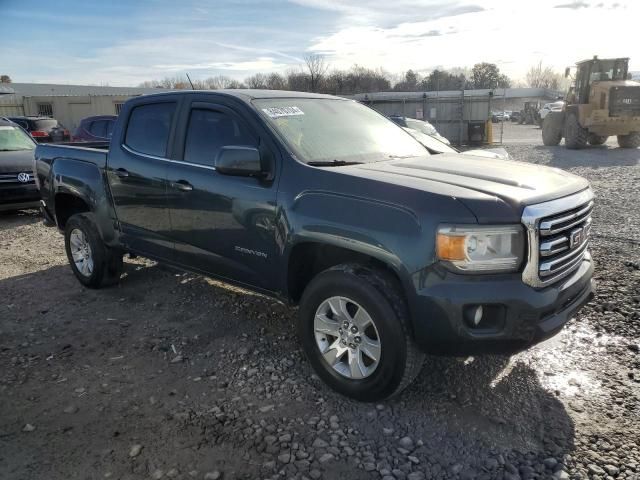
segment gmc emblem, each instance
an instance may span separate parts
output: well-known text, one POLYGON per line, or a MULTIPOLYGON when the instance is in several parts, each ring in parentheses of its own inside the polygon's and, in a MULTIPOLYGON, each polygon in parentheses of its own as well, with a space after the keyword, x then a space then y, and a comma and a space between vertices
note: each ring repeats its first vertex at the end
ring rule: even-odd
POLYGON ((574 249, 575 248, 581 244, 583 240, 583 228, 579 228, 572 231, 571 230, 570 237, 570 249, 574 249))

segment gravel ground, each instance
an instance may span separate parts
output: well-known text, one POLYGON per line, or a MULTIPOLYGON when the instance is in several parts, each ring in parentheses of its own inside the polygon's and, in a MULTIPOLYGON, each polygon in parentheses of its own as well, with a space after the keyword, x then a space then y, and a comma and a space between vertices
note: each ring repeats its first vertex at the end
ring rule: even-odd
POLYGON ((579 152, 541 146, 539 129, 506 124, 504 143, 513 158, 571 170, 589 178, 597 194, 591 250, 597 262, 598 295, 560 334, 549 341, 514 357, 428 358, 420 378, 397 399, 376 405, 353 402, 329 391, 310 370, 294 334, 295 311, 269 299, 228 287, 201 276, 179 273, 145 260, 127 260, 126 276, 118 287, 97 291, 82 289, 66 264, 61 235, 41 224, 35 212, 0 216, 0 479, 132 479, 189 478, 204 479, 418 479, 640 478, 640 237, 638 195, 640 188, 640 150, 619 150, 612 144, 579 152))

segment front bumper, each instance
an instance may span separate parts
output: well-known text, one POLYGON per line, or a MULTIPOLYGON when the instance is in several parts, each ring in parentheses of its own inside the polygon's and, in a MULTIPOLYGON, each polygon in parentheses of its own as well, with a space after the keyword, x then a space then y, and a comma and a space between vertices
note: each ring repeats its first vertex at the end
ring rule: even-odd
POLYGON ((518 276, 473 277, 441 272, 432 272, 417 280, 419 288, 412 310, 413 317, 414 337, 419 346, 429 353, 439 354, 470 355, 485 353, 514 353, 553 336, 570 320, 577 311, 593 297, 596 289, 592 280, 593 268, 591 257, 587 254, 579 268, 574 273, 555 284, 542 289, 535 289, 523 283, 518 276), (476 328, 465 313, 476 305, 482 305, 484 313, 483 321, 476 328))
POLYGON ((38 208, 39 206, 40 194, 35 184, 29 184, 27 185, 18 185, 4 186, 0 187, 0 211, 8 211, 29 208, 38 208))

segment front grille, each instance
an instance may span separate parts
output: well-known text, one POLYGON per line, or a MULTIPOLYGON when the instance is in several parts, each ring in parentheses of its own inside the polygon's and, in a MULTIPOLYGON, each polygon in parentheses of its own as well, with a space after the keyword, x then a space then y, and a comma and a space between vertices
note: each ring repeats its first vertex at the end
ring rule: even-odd
POLYGON ((640 86, 622 86, 620 87, 613 87, 610 92, 609 111, 610 116, 640 116, 640 86))
POLYGON ((10 173, 0 173, 0 184, 8 184, 27 185, 35 183, 34 176, 31 172, 12 172, 10 173))
POLYGON ((540 279, 544 280, 555 277, 579 265, 582 260, 588 245, 588 241, 591 225, 591 213, 593 209, 593 200, 571 210, 549 217, 541 219, 539 226, 539 266, 538 270, 540 279))
POLYGON ((535 287, 543 287, 562 279, 579 267, 584 258, 588 256, 588 244, 592 221, 591 216, 594 205, 592 191, 589 189, 574 195, 556 200, 526 207, 523 213, 523 222, 527 229, 529 245, 529 258, 523 274, 523 282, 535 287))

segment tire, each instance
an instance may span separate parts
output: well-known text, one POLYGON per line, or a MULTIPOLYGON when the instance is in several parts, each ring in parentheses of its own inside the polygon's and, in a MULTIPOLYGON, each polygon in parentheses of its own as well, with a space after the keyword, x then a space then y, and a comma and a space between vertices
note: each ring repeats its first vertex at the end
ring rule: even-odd
POLYGON ((575 114, 573 113, 569 113, 566 118, 563 135, 565 139, 565 146, 570 149, 581 149, 586 147, 588 138, 588 131, 581 127, 575 114))
POLYGON ((300 305, 298 329, 307 358, 321 379, 337 392, 356 400, 372 402, 388 398, 399 393, 410 384, 421 370, 425 355, 416 346, 409 334, 409 317, 406 305, 394 278, 382 271, 355 264, 343 264, 331 268, 317 275, 305 289, 300 305), (353 367, 349 360, 357 358, 362 368, 353 367), (353 331, 352 326, 360 326, 361 330, 353 331), (340 344, 341 336, 346 343, 344 347, 340 344), (351 322, 345 330, 344 320, 351 322), (367 351, 373 352, 373 356, 366 356, 367 351), (320 345, 325 345, 323 355, 320 345), (377 362, 372 359, 377 356, 377 362))
POLYGON ((602 145, 607 141, 608 137, 609 136, 601 136, 591 133, 588 136, 588 143, 593 146, 602 145))
POLYGON ((561 119, 548 114, 545 118, 542 124, 542 134, 543 144, 546 146, 557 146, 560 142, 562 138, 562 130, 561 119))
POLYGON ((89 288, 98 288, 114 284, 118 282, 123 269, 122 253, 108 247, 104 243, 96 226, 93 214, 89 213, 82 213, 71 216, 66 223, 64 235, 65 239, 65 248, 70 265, 74 274, 80 283, 89 288))
POLYGON ((636 148, 640 147, 640 132, 632 132, 627 135, 618 135, 617 137, 618 143, 621 148, 636 148))

